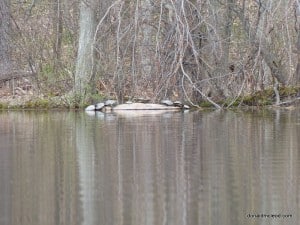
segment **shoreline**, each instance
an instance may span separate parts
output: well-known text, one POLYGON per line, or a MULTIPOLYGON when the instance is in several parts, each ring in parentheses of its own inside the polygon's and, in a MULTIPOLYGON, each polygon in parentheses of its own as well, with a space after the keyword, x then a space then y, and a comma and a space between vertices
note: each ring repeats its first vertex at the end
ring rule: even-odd
MULTIPOLYGON (((258 91, 252 94, 242 96, 223 99, 215 102, 221 106, 221 109, 258 108, 265 108, 274 107, 279 108, 300 107, 300 87, 285 87, 280 90, 280 101, 277 105, 273 90, 271 89, 267 89, 263 91, 258 91)), ((48 96, 41 94, 34 94, 31 92, 24 94, 14 95, 6 93, 6 95, 0 95, 0 109, 4 110, 7 109, 80 109, 84 110, 92 102, 85 102, 82 104, 76 104, 75 98, 70 96, 65 95, 59 96, 48 96)), ((187 104, 191 110, 216 109, 210 102, 206 101, 202 101, 193 105, 187 104)), ((99 96, 99 98, 103 100, 105 96, 99 96)), ((100 102, 101 100, 97 101, 100 102)))

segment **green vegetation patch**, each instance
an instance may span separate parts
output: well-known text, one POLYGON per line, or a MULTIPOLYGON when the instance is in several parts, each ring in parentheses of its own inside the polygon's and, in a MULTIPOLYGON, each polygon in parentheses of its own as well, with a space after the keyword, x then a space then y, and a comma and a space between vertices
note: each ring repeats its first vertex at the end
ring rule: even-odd
MULTIPOLYGON (((255 92, 252 94, 241 96, 235 99, 233 98, 229 98, 215 102, 218 104, 224 107, 229 107, 250 106, 266 106, 274 104, 276 96, 273 88, 269 88, 267 89, 255 92)), ((296 86, 297 87, 292 87, 288 86, 290 87, 281 87, 278 89, 281 101, 283 101, 286 99, 291 98, 295 98, 300 92, 300 87, 296 86)), ((199 106, 205 108, 210 108, 214 107, 211 103, 207 101, 199 102, 199 106)))
POLYGON ((40 98, 36 99, 30 100, 26 102, 25 103, 23 107, 23 108, 30 109, 34 109, 32 108, 39 109, 49 109, 50 107, 50 101, 47 99, 40 98))
POLYGON ((8 109, 9 107, 10 106, 6 103, 0 103, 0 110, 4 109, 8 109))

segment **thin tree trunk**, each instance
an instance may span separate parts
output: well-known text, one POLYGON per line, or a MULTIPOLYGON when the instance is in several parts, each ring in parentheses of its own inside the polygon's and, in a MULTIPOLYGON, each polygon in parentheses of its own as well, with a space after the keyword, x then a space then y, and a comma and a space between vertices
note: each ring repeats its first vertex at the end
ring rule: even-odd
POLYGON ((152 12, 153 8, 150 0, 141 0, 142 16, 142 45, 140 51, 141 49, 141 57, 142 71, 146 77, 149 79, 151 77, 152 65, 152 59, 151 54, 152 56, 153 52, 151 52, 151 47, 153 44, 153 36, 152 38, 153 33, 153 29, 150 24, 152 12))
POLYGON ((223 26, 224 26, 224 30, 222 35, 223 43, 223 54, 221 58, 222 68, 223 73, 225 72, 229 72, 229 62, 230 48, 231 38, 233 19, 233 12, 232 8, 234 3, 233 0, 227 0, 226 6, 225 19, 223 26))
MULTIPOLYGON (((222 27, 220 29, 222 33, 221 34, 222 49, 221 56, 219 62, 220 65, 218 66, 217 73, 220 77, 221 76, 225 74, 229 74, 230 72, 229 64, 231 39, 232 30, 233 18, 233 12, 232 8, 234 3, 233 0, 227 0, 226 3, 225 14, 223 18, 224 22, 220 22, 222 27)), ((228 95, 228 89, 225 87, 219 87, 218 93, 220 96, 224 96, 228 95)), ((220 86, 220 84, 217 85, 220 86)))

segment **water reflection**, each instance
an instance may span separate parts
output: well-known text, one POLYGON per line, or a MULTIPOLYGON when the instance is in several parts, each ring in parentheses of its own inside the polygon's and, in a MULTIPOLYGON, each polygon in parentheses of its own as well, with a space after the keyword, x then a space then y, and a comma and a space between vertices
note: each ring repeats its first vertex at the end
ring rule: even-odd
POLYGON ((299 149, 300 110, 273 110, 241 112, 237 111, 212 112, 168 113, 157 115, 134 116, 96 113, 91 115, 75 112, 0 112, 0 224, 128 224, 132 225, 151 224, 159 225, 164 224, 212 224, 236 225, 243 224, 295 224, 299 219, 299 164, 300 160, 299 149), (253 215, 262 214, 291 214, 293 218, 249 218, 249 214, 253 215))
POLYGON ((78 194, 78 182, 77 167, 75 157, 74 137, 69 114, 62 113, 7 112, 1 112, 0 117, 1 164, 0 177, 1 181, 0 198, 1 224, 81 224, 79 207, 80 203, 78 194))

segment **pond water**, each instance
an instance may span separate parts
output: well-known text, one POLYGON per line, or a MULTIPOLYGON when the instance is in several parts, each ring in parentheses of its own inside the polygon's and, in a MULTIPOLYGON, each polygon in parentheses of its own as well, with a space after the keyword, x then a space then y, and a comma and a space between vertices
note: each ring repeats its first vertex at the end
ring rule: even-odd
POLYGON ((206 225, 277 224, 298 224, 300 217, 300 109, 288 110, 226 111, 175 113, 132 115, 121 115, 96 113, 54 111, 50 112, 22 111, 0 112, 0 225, 51 225, 55 224, 112 225, 189 225, 202 224, 206 225))

